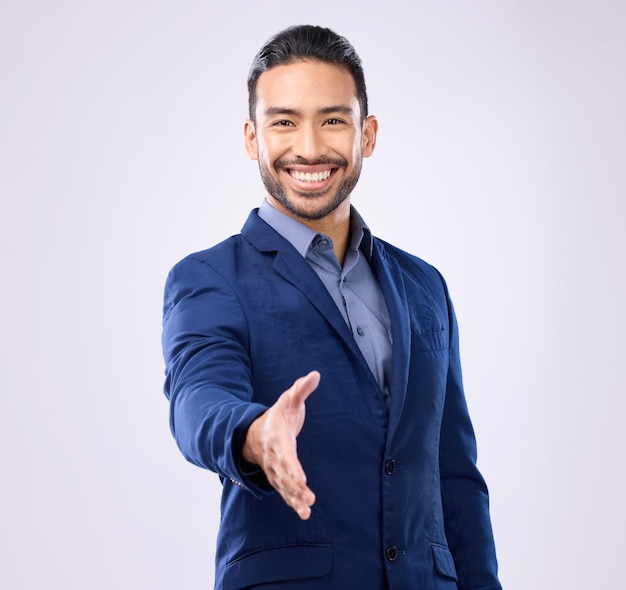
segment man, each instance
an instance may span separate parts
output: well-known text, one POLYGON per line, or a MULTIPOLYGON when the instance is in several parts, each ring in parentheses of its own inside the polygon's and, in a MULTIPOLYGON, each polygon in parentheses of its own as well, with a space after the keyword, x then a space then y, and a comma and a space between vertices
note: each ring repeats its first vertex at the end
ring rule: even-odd
POLYGON ((244 129, 247 154, 258 163, 267 194, 260 208, 252 212, 240 234, 182 261, 169 274, 165 292, 163 346, 167 369, 165 391, 171 403, 171 427, 180 449, 189 461, 216 472, 224 483, 216 560, 216 588, 371 589, 499 589, 486 486, 476 467, 475 441, 462 389, 456 321, 443 279, 430 265, 375 238, 349 201, 363 162, 375 150, 378 121, 369 114, 361 61, 347 40, 321 27, 299 26, 278 33, 257 54, 248 78, 250 113, 244 129))

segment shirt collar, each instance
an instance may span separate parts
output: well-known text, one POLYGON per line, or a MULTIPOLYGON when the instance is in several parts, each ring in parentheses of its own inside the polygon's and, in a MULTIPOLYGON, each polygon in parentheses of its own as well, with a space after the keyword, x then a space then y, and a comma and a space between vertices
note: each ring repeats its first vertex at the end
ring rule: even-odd
POLYGON ((370 230, 361 216, 353 206, 351 206, 351 242, 350 247, 356 250, 361 249, 369 261, 371 261, 373 246, 373 242, 372 235, 370 230))
MULTIPOLYGON (((320 234, 295 219, 271 206, 265 198, 259 207, 258 216, 291 244, 305 258, 314 239, 320 234)), ((369 260, 371 259, 373 244, 371 232, 358 212, 351 205, 351 237, 350 248, 356 250, 360 248, 369 260)))

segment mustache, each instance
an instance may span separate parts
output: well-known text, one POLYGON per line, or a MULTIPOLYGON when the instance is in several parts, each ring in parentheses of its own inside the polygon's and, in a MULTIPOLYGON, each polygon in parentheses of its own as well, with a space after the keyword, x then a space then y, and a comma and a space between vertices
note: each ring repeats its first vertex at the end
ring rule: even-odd
POLYGON ((304 166, 329 165, 341 168, 347 168, 348 164, 347 160, 343 158, 337 158, 321 157, 314 160, 308 160, 302 157, 298 157, 293 159, 279 159, 274 163, 274 167, 277 171, 282 168, 288 168, 299 165, 304 166))

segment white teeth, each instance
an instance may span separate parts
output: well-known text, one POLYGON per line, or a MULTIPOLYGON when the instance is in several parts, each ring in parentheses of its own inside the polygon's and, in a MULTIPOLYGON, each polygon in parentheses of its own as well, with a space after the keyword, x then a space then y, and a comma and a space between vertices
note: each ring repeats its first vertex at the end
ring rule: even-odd
POLYGON ((330 177, 332 171, 328 170, 321 172, 317 172, 313 173, 290 170, 289 172, 291 176, 295 179, 299 181, 309 182, 313 183, 318 182, 325 180, 330 177))

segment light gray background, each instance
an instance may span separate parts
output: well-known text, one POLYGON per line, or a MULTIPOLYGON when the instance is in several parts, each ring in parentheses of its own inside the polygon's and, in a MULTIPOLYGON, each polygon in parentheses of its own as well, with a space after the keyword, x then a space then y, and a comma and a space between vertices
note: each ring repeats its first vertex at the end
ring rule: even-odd
POLYGON ((271 34, 290 24, 309 22, 333 27, 352 41, 364 60, 371 104, 381 126, 377 153, 367 161, 353 200, 376 234, 434 263, 448 278, 459 316, 467 395, 478 435, 481 467, 489 482, 502 578, 508 590, 618 588, 624 548, 624 336, 626 330, 624 272, 626 50, 624 36, 625 9, 622 0, 352 1, 339 2, 77 1, 0 1, 0 163, 2 287, 2 330, 0 587, 10 589, 198 589, 211 587, 219 491, 217 477, 185 463, 169 433, 159 338, 162 288, 167 271, 180 257, 234 234, 263 195, 256 166, 243 153, 242 124, 246 114, 245 76, 254 53, 271 34))

